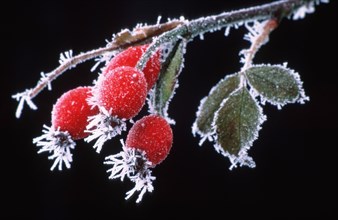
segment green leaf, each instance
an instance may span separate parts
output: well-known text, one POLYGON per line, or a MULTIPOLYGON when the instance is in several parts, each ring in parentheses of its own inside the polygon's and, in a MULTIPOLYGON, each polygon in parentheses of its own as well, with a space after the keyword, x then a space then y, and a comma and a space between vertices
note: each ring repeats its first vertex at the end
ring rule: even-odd
POLYGON ((261 97, 262 102, 268 101, 270 103, 280 108, 286 104, 298 102, 303 103, 310 98, 306 97, 302 87, 302 82, 298 73, 296 73, 291 69, 287 68, 286 65, 257 65, 250 68, 245 71, 250 86, 254 89, 254 93, 258 93, 261 97))
POLYGON ((216 132, 216 136, 217 146, 221 147, 221 151, 226 155, 235 155, 236 157, 240 155, 246 154, 246 150, 250 148, 254 140, 258 137, 258 133, 261 127, 261 124, 265 121, 265 117, 262 112, 262 109, 246 88, 242 87, 230 95, 228 99, 224 100, 221 107, 218 111, 214 121, 216 132))
POLYGON ((193 132, 194 136, 197 132, 202 138, 202 143, 208 134, 209 136, 213 132, 212 123, 216 112, 220 107, 221 104, 224 99, 228 98, 230 94, 234 91, 239 88, 240 81, 240 77, 238 73, 229 75, 223 79, 215 86, 210 91, 208 96, 202 99, 198 108, 196 115, 196 119, 193 126, 193 132))
POLYGON ((174 91, 177 86, 178 77, 180 73, 183 68, 184 57, 183 57, 185 49, 185 42, 179 40, 173 47, 162 65, 161 72, 158 80, 154 88, 154 94, 151 100, 151 104, 155 111, 163 116, 167 116, 167 112, 168 104, 174 94, 174 91))

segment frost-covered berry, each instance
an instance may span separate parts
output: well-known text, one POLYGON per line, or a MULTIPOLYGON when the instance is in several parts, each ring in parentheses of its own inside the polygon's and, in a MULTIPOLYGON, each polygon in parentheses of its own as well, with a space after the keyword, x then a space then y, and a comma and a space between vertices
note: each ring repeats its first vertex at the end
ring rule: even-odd
MULTIPOLYGON (((103 72, 103 74, 105 74, 118 67, 125 66, 136 67, 137 63, 144 53, 149 46, 149 44, 144 44, 146 45, 142 45, 130 47, 123 51, 118 54, 110 60, 103 72)), ((157 50, 150 58, 146 64, 144 69, 141 71, 143 72, 146 79, 148 85, 147 87, 148 91, 152 88, 158 78, 160 71, 161 67, 160 58, 160 50, 157 50)))
POLYGON ((147 93, 147 83, 142 73, 135 68, 126 66, 124 66, 113 69, 105 75, 104 75, 102 80, 98 81, 97 86, 96 94, 95 94, 99 106, 103 107, 111 113, 111 114, 120 118, 129 119, 135 116, 141 109, 144 105, 147 93))
POLYGON ((86 137, 90 134, 85 132, 88 121, 87 122, 88 117, 97 114, 98 112, 97 108, 93 108, 87 104, 87 100, 91 92, 91 87, 79 87, 65 93, 58 99, 56 103, 53 107, 52 114, 52 125, 54 128, 58 128, 62 131, 67 131, 74 140, 81 139, 86 137))
POLYGON ((134 148, 140 150, 145 151, 147 159, 154 165, 158 164, 164 160, 168 154, 172 145, 173 137, 172 131, 170 126, 166 120, 162 117, 157 115, 151 115, 144 117, 135 123, 128 133, 126 141, 126 147, 130 148, 134 148))
POLYGON ((119 153, 106 158, 105 164, 112 165, 114 166, 106 172, 110 172, 109 179, 121 178, 122 181, 126 175, 132 182, 135 182, 135 187, 127 193, 126 199, 130 198, 136 191, 141 191, 136 202, 140 202, 143 196, 146 191, 151 192, 153 191, 152 181, 156 179, 151 174, 151 169, 164 160, 168 155, 172 146, 173 138, 172 130, 168 122, 163 117, 156 115, 150 115, 144 117, 136 122, 129 131, 125 145, 122 141, 123 147, 123 151, 119 153))
POLYGON ((147 83, 143 74, 134 67, 123 66, 111 70, 106 74, 101 74, 93 90, 92 98, 88 101, 100 109, 100 113, 94 116, 89 118, 90 122, 86 130, 92 134, 84 140, 88 142, 98 138, 94 146, 99 153, 105 141, 119 134, 126 129, 125 120, 129 120, 138 114, 144 105, 147 94, 147 83))
POLYGON ((72 155, 69 149, 73 149, 76 145, 74 141, 80 139, 84 138, 89 135, 85 131, 88 124, 87 118, 98 113, 98 109, 87 104, 87 100, 91 93, 91 87, 78 87, 63 94, 56 102, 53 107, 52 114, 52 126, 50 127, 44 125, 43 135, 32 140, 37 146, 42 147, 37 153, 41 153, 47 151, 53 154, 48 158, 55 160, 51 168, 52 171, 56 165, 59 165, 59 170, 62 170, 62 163, 64 162, 67 168, 70 168, 70 162, 72 162, 72 155))

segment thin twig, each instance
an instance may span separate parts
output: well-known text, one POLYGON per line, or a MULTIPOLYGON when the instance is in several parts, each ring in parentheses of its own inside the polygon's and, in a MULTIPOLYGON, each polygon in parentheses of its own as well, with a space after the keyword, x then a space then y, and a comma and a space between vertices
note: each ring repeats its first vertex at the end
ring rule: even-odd
POLYGON ((149 58, 159 45, 166 42, 175 42, 182 38, 190 40, 204 33, 221 29, 225 27, 259 19, 268 19, 274 17, 282 18, 289 15, 302 6, 309 3, 309 1, 303 0, 284 0, 276 2, 234 11, 222 13, 217 15, 200 18, 191 21, 183 20, 175 20, 160 24, 150 26, 138 27, 130 31, 126 29, 122 31, 114 37, 112 42, 108 43, 106 47, 95 49, 72 57, 70 56, 65 59, 61 59, 60 66, 48 73, 44 74, 42 78, 34 88, 25 90, 25 91, 12 96, 12 97, 20 102, 16 113, 16 117, 20 117, 23 106, 25 101, 32 109, 37 109, 32 100, 35 97, 46 87, 50 88, 51 82, 67 70, 71 69, 78 64, 103 55, 110 52, 146 42, 155 37, 152 43, 137 64, 137 68, 142 69, 149 58))

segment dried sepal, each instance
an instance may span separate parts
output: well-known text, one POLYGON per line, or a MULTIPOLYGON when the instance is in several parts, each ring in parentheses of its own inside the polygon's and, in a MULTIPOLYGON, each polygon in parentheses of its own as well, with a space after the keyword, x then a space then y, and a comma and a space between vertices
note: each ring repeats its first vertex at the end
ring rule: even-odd
POLYGON ((136 183, 134 187, 126 193, 126 200, 139 191, 138 199, 137 197, 136 204, 142 201, 143 196, 147 191, 152 192, 154 188, 152 182, 157 178, 152 175, 152 168, 155 166, 147 159, 145 151, 134 148, 126 147, 123 141, 121 140, 123 151, 117 154, 106 157, 104 164, 114 166, 106 171, 110 174, 108 179, 115 179, 120 178, 122 182, 126 176, 130 181, 136 183))
POLYGON ((75 148, 76 144, 69 134, 68 132, 62 131, 58 129, 44 125, 43 128, 43 132, 44 134, 38 137, 33 139, 33 143, 40 147, 41 147, 38 152, 39 154, 45 152, 52 153, 47 159, 54 160, 54 162, 50 169, 50 170, 54 170, 55 167, 58 166, 58 170, 62 170, 63 162, 67 169, 71 168, 72 156, 71 149, 75 148))
POLYGON ((125 119, 121 119, 115 116, 114 116, 103 107, 99 107, 100 112, 96 115, 90 116, 88 118, 88 122, 89 122, 86 128, 86 132, 89 133, 88 138, 87 136, 84 140, 88 143, 96 139, 97 139, 93 146, 94 150, 95 148, 97 153, 100 153, 105 142, 109 140, 118 135, 121 135, 122 132, 126 130, 126 121, 125 119))

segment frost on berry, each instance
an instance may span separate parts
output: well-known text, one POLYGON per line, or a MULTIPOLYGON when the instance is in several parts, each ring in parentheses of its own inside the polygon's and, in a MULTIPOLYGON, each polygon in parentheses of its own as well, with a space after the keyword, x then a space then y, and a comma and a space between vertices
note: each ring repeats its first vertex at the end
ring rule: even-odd
POLYGON ((82 139, 88 135, 85 132, 86 125, 88 124, 87 119, 90 116, 97 113, 97 108, 92 108, 88 105, 87 100, 91 87, 78 87, 63 94, 57 101, 53 107, 52 114, 52 126, 50 127, 44 125, 43 134, 39 137, 33 139, 33 143, 42 148, 37 153, 48 152, 53 154, 48 158, 55 161, 53 165, 52 164, 51 171, 58 165, 58 170, 62 170, 62 164, 64 163, 67 168, 70 168, 70 164, 72 161, 71 149, 74 149, 75 145, 74 140, 82 139))
POLYGON ((96 83, 92 92, 92 97, 87 100, 94 107, 98 107, 100 111, 98 114, 88 118, 89 123, 86 131, 90 134, 84 141, 90 142, 97 138, 97 142, 93 145, 97 152, 100 152, 103 145, 106 141, 120 134, 126 129, 125 121, 128 120, 137 115, 142 108, 145 102, 147 94, 147 83, 142 73, 135 68, 126 66, 122 66, 112 70, 106 74, 101 74, 96 83))
MULTIPOLYGON (((145 45, 134 46, 130 47, 116 55, 116 56, 112 58, 110 62, 108 63, 103 71, 103 75, 108 73, 112 70, 116 68, 124 66, 135 67, 137 63, 149 46, 149 44, 145 44, 145 45)), ((157 50, 150 58, 146 64, 142 71, 144 75, 147 82, 147 89, 148 91, 152 88, 156 81, 159 75, 161 67, 160 59, 161 55, 160 50, 157 50)))
POLYGON ((96 107, 92 108, 87 102, 87 100, 91 93, 91 87, 78 87, 65 93, 58 99, 56 103, 53 107, 52 114, 52 124, 54 128, 60 128, 61 131, 67 131, 71 136, 75 140, 84 138, 89 135, 85 131, 88 123, 87 118, 98 113, 98 109, 96 107))
POLYGON ((157 165, 165 159, 169 152, 172 146, 173 136, 171 128, 167 121, 163 117, 156 115, 150 115, 144 117, 136 122, 130 130, 127 136, 126 143, 126 147, 136 148, 145 151, 147 158, 152 164, 157 165))
POLYGON ((153 190, 152 181, 156 179, 150 174, 152 173, 151 169, 164 160, 169 153, 172 143, 173 136, 171 128, 168 122, 162 117, 155 115, 150 115, 144 117, 136 122, 130 130, 127 137, 125 146, 122 140, 123 149, 120 153, 106 157, 106 161, 104 163, 113 167, 107 170, 110 174, 109 179, 115 179, 120 178, 122 182, 126 176, 133 182, 135 183, 135 187, 127 193, 126 199, 129 199, 134 193, 139 192, 140 193, 136 202, 140 202, 145 192, 152 192, 153 190))

